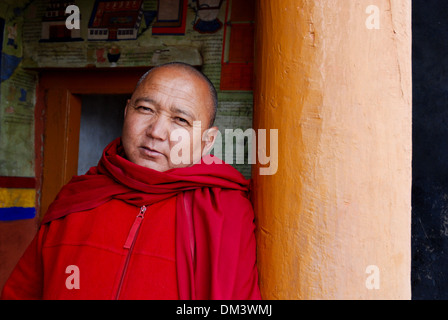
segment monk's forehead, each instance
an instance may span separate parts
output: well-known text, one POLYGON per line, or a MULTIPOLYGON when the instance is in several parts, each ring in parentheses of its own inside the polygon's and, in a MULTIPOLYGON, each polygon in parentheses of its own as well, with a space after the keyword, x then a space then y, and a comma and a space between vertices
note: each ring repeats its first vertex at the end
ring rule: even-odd
POLYGON ((156 69, 150 73, 147 77, 141 84, 145 86, 150 86, 154 84, 170 85, 186 87, 189 90, 195 91, 208 90, 208 86, 203 79, 189 70, 182 67, 170 66, 165 66, 156 69))
POLYGON ((190 70, 183 67, 175 66, 165 66, 153 70, 142 82, 134 93, 133 98, 137 98, 149 91, 162 91, 163 93, 176 95, 177 94, 186 99, 192 99, 205 105, 210 106, 214 104, 210 92, 209 87, 205 80, 190 70))

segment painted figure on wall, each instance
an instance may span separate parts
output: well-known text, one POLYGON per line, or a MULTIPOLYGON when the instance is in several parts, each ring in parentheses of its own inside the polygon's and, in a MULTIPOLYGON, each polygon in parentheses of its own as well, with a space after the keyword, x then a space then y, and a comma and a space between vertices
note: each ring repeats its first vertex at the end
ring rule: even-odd
POLYGON ((218 18, 223 1, 224 0, 195 0, 196 4, 196 18, 193 29, 200 33, 216 33, 222 28, 223 24, 218 18))
POLYGON ((17 32, 17 23, 15 23, 11 26, 8 26, 8 37, 7 46, 10 46, 14 48, 15 50, 18 47, 16 42, 17 32))
POLYGON ((108 55, 107 53, 108 60, 111 64, 112 68, 113 67, 117 66, 118 61, 120 58, 121 54, 119 46, 113 45, 108 49, 108 55))

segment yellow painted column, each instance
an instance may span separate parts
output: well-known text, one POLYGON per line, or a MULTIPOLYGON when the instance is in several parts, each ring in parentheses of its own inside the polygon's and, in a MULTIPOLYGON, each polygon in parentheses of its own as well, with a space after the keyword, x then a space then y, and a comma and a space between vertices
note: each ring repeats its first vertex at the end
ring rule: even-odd
POLYGON ((261 164, 253 165, 255 211, 257 220, 258 261, 262 294, 264 299, 409 299, 411 295, 410 279, 411 259, 411 124, 412 120, 411 51, 411 1, 407 0, 275 0, 257 0, 257 15, 254 108, 254 129, 278 129, 278 171, 272 175, 260 175, 261 164))

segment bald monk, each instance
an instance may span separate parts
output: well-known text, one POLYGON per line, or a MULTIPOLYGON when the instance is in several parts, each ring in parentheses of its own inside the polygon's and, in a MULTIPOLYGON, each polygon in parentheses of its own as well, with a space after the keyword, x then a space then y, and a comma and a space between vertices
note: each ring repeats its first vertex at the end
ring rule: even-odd
POLYGON ((213 125, 217 107, 217 96, 212 84, 204 75, 188 64, 172 63, 153 68, 141 78, 131 98, 126 105, 122 137, 115 140, 106 147, 98 164, 82 176, 75 176, 60 192, 44 217, 39 231, 5 284, 2 294, 2 299, 178 299, 260 299, 256 261, 253 209, 248 199, 249 183, 237 170, 207 154, 212 147, 218 130, 213 125), (194 130, 198 130, 198 123, 202 123, 200 144, 192 140, 194 130), (173 132, 183 132, 182 138, 171 139, 173 132), (189 150, 191 162, 179 161, 180 155, 184 160, 189 150))

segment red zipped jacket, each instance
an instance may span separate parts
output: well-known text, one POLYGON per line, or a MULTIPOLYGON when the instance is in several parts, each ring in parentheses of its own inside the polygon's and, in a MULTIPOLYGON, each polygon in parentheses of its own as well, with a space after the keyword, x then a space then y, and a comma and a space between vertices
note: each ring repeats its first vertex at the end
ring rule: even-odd
POLYGON ((205 299, 232 300, 261 299, 258 283, 253 209, 248 197, 249 183, 237 170, 212 156, 191 167, 174 169, 164 172, 159 172, 133 164, 125 159, 120 138, 106 148, 97 167, 92 168, 86 175, 74 177, 60 192, 45 216, 41 228, 13 271, 3 290, 2 299, 205 299))

